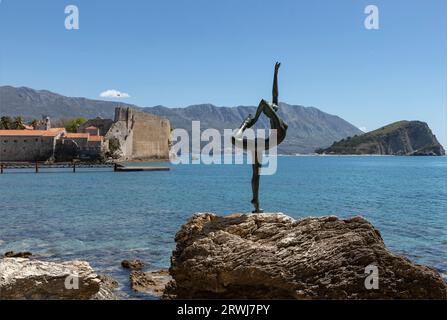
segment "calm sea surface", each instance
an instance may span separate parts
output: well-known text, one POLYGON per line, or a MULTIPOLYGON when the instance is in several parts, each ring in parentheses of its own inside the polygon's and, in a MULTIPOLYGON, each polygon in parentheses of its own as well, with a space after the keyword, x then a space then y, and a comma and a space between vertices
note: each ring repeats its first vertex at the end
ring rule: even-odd
MULTIPOLYGON (((172 167, 171 172, 140 172, 118 173, 106 170, 100 171, 57 172, 25 173, 7 173, 0 176, 0 253, 8 251, 31 251, 41 259, 54 260, 80 259, 88 261, 98 272, 113 275, 121 284, 122 293, 134 298, 149 298, 143 295, 136 295, 129 290, 128 272, 121 269, 120 260, 137 258, 145 260, 148 270, 168 267, 170 255, 174 247, 174 234, 194 212, 214 212, 220 214, 251 211, 251 167, 247 165, 182 165, 172 167)), ((266 212, 283 212, 296 218, 308 216, 337 215, 344 218, 361 215, 370 220, 381 232, 388 247, 416 262, 432 266, 445 275, 447 271, 447 157, 304 157, 280 157, 276 175, 261 177, 261 204, 266 212)))

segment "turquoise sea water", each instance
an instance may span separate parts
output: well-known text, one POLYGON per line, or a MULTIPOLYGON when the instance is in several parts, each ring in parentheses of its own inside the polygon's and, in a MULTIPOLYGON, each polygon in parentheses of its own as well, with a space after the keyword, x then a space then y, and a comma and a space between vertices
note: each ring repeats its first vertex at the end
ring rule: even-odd
MULTIPOLYGON (((140 172, 116 173, 108 170, 96 171, 79 170, 75 173, 64 171, 33 173, 7 173, 0 176, 0 253, 8 251, 31 251, 41 259, 56 260, 80 259, 88 261, 98 272, 112 275, 120 281, 123 293, 131 297, 144 298, 148 296, 134 294, 128 288, 128 272, 120 268, 120 260, 137 258, 145 260, 148 270, 168 267, 176 231, 195 212, 214 212, 220 214, 251 211, 251 167, 247 165, 181 165, 172 167, 171 172, 140 172)), ((266 212, 283 212, 296 218, 308 216, 337 215, 341 217, 364 216, 379 229, 388 247, 416 262, 432 266, 443 274, 447 274, 447 157, 304 157, 279 157, 278 171, 275 175, 261 177, 261 204, 266 212)))

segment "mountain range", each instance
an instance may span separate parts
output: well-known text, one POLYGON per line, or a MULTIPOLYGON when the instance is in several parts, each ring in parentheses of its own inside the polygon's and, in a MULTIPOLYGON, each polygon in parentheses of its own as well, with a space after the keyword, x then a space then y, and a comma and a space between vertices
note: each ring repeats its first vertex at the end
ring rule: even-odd
MULTIPOLYGON (((0 86, 0 116, 22 116, 26 120, 39 119, 43 116, 49 116, 54 119, 64 119, 77 117, 94 118, 98 117, 113 119, 115 106, 131 107, 146 112, 168 118, 174 128, 182 128, 191 131, 191 121, 201 121, 201 129, 214 128, 220 130, 237 128, 244 121, 248 114, 255 114, 256 106, 219 107, 209 104, 202 104, 194 105, 183 108, 170 108, 162 106, 148 107, 142 107, 118 102, 95 100, 79 97, 68 97, 45 90, 36 90, 24 87, 0 86)), ((307 153, 313 153, 316 149, 328 147, 335 141, 351 136, 364 133, 353 125, 337 116, 326 113, 314 107, 309 107, 280 103, 279 114, 289 126, 286 139, 278 148, 278 152, 286 154, 307 153)), ((257 126, 269 128, 269 120, 265 117, 261 117, 257 126)))

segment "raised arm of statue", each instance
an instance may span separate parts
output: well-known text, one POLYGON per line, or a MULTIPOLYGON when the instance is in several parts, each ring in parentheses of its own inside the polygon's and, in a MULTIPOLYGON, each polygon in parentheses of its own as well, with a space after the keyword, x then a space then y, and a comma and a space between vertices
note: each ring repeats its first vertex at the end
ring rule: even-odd
MULTIPOLYGON (((255 116, 253 118, 250 114, 245 121, 245 124, 244 129, 249 128, 257 122, 260 116, 263 112, 270 118, 272 118, 272 112, 270 112, 266 109, 269 107, 265 101, 263 102, 258 106, 255 116)), ((274 71, 274 75, 272 93, 272 104, 271 109, 272 107, 275 112, 278 110, 278 102, 279 104, 278 98, 279 94, 278 85, 278 73, 281 63, 277 62, 276 62, 274 71)))
POLYGON ((275 67, 273 84, 272 95, 272 103, 277 106, 278 106, 279 103, 278 98, 279 94, 278 85, 278 73, 281 63, 277 62, 276 61, 275 67))

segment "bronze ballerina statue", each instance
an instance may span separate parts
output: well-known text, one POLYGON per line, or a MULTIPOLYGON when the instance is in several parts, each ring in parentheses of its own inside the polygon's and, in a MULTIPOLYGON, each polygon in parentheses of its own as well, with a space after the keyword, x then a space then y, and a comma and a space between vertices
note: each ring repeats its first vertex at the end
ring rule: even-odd
POLYGON ((273 98, 271 104, 262 99, 253 118, 251 114, 247 117, 238 130, 232 137, 232 144, 238 146, 242 146, 244 151, 251 151, 253 162, 252 167, 253 171, 252 180, 251 179, 253 197, 251 201, 255 208, 253 213, 261 213, 264 211, 260 208, 259 199, 259 187, 261 163, 262 162, 260 158, 264 150, 268 150, 272 147, 281 143, 285 139, 288 126, 283 120, 279 118, 277 112, 279 108, 278 93, 278 73, 280 64, 278 61, 275 66, 272 94, 273 98), (257 122, 263 112, 270 120, 271 129, 276 130, 277 137, 276 141, 271 141, 271 135, 265 139, 257 138, 253 141, 249 141, 246 137, 242 136, 245 129, 250 128, 257 122))

